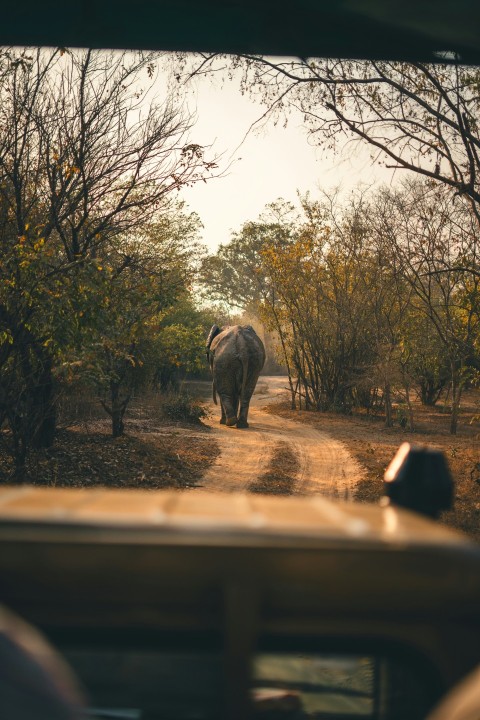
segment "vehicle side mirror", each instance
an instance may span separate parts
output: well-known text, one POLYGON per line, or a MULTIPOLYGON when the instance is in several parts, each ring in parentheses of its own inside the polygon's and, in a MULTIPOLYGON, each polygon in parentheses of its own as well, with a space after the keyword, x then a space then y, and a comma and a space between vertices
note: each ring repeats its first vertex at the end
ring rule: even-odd
POLYGON ((452 508, 454 493, 454 483, 444 454, 440 451, 422 447, 415 447, 403 442, 386 470, 384 478, 384 491, 388 502, 418 512, 432 518, 438 518, 441 512, 452 508))

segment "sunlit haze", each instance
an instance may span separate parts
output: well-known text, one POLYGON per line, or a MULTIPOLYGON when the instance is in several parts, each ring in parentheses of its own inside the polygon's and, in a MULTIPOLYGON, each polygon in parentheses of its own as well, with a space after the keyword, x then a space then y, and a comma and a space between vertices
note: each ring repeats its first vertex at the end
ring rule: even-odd
POLYGON ((187 97, 190 108, 196 111, 197 121, 191 135, 192 142, 211 147, 208 153, 221 156, 220 168, 228 168, 224 176, 182 190, 181 195, 191 210, 198 213, 204 226, 203 240, 212 251, 221 243, 229 242, 231 231, 239 230, 244 222, 257 219, 267 204, 279 198, 297 203, 297 191, 304 193, 310 190, 314 196, 320 187, 327 190, 340 185, 346 191, 360 183, 370 184, 391 179, 391 172, 373 165, 367 148, 351 143, 340 153, 334 154, 312 144, 301 124, 299 116, 291 115, 287 127, 280 123, 275 126, 272 121, 249 130, 262 115, 264 108, 239 92, 237 83, 219 82, 207 78, 195 81, 195 87, 190 86, 187 97))

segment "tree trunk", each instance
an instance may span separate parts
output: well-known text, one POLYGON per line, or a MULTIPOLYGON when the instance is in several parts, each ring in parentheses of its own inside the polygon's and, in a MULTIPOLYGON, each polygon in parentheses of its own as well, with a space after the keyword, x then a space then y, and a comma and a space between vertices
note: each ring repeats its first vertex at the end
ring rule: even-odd
POLYGON ((305 409, 309 411, 312 405, 312 404, 310 396, 309 384, 305 383, 305 409))
POLYGON ((122 436, 124 431, 124 427, 123 418, 128 401, 124 401, 120 400, 120 383, 111 381, 110 385, 111 399, 111 407, 112 429, 112 435, 114 438, 122 436))
POLYGON ((392 427, 393 425, 392 400, 391 402, 391 387, 389 383, 385 383, 384 388, 384 395, 385 417, 385 427, 392 427))
POLYGON ((130 398, 130 394, 123 400, 120 399, 120 388, 121 382, 112 381, 110 383, 110 399, 111 403, 110 408, 105 401, 100 400, 102 406, 106 412, 110 415, 112 423, 112 437, 116 438, 122 436, 124 431, 124 425, 123 418, 130 398))
POLYGON ((453 373, 452 382, 452 405, 450 425, 450 434, 456 435, 457 431, 459 410, 462 391, 462 386, 458 379, 456 373, 453 373))
POLYGON ((291 408, 292 410, 296 410, 296 403, 295 399, 296 389, 294 389, 293 385, 293 381, 290 372, 290 370, 288 370, 288 379, 290 387, 291 397, 291 408))
POLYGON ((53 447, 56 427, 56 419, 55 396, 54 380, 52 374, 52 362, 49 357, 44 361, 41 373, 36 385, 33 390, 33 404, 32 413, 35 425, 33 430, 32 445, 36 449, 53 447))
POLYGON ((410 385, 408 380, 408 376, 405 365, 402 364, 402 370, 403 382, 405 393, 406 400, 408 408, 409 420, 409 429, 412 433, 415 431, 414 420, 414 413, 410 393, 410 385))
POLYGON ((448 386, 446 394, 443 402, 442 413, 446 413, 447 411, 447 405, 451 390, 452 384, 451 382, 448 386))
POLYGON ((116 438, 122 436, 124 431, 123 414, 122 410, 116 409, 112 413, 112 437, 116 438))
POLYGON ((409 430, 413 433, 415 430, 414 417, 414 413, 410 395, 410 388, 408 384, 405 384, 406 399, 409 413, 409 430))

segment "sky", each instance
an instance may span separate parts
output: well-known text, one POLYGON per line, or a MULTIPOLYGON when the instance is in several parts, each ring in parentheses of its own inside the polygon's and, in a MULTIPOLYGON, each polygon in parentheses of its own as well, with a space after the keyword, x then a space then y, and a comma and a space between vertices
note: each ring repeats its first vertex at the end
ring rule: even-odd
POLYGON ((221 166, 226 167, 233 161, 225 176, 181 190, 181 195, 190 209, 198 214, 204 226, 203 241, 212 252, 221 244, 228 242, 232 231, 239 230, 244 222, 257 219, 267 204, 281 198, 297 203, 297 191, 304 193, 309 190, 315 198, 319 188, 329 189, 339 186, 346 192, 359 183, 371 183, 391 180, 380 169, 372 166, 368 150, 364 147, 350 145, 343 153, 327 155, 322 149, 309 144, 306 132, 302 129, 298 118, 291 117, 286 128, 271 122, 265 127, 248 132, 250 127, 262 114, 262 106, 241 94, 235 82, 224 84, 205 78, 191 86, 187 95, 189 107, 196 111, 197 121, 191 135, 191 141, 204 146, 212 146, 209 153, 221 155, 221 166))

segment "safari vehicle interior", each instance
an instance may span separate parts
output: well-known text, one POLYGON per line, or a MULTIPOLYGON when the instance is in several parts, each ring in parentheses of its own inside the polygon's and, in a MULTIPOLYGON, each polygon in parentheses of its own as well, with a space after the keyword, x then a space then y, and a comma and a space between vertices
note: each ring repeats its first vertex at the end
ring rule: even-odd
POLYGON ((424 718, 440 697, 478 663, 480 578, 478 548, 462 537, 408 510, 338 503, 320 498, 277 498, 201 492, 70 490, 25 487, 0 491, 0 570, 2 602, 44 633, 73 669, 89 700, 89 713, 95 717, 140 718, 308 717, 317 718, 424 718))
MULTIPOLYGON (((199 493, 63 490, 22 487, 0 490, 0 601, 43 633, 69 664, 89 700, 80 717, 139 719, 276 717, 337 719, 417 720, 425 718, 445 693, 477 666, 480 656, 480 552, 474 544, 413 512, 389 506, 381 508, 302 498, 278 499, 199 493)), ((285 55, 437 60, 446 52, 466 63, 480 64, 480 8, 473 0, 397 3, 392 0, 301 1, 293 7, 285 2, 205 0, 118 2, 103 0, 61 4, 54 0, 41 3, 26 0, 2 7, 1 44, 262 53, 285 55)))

